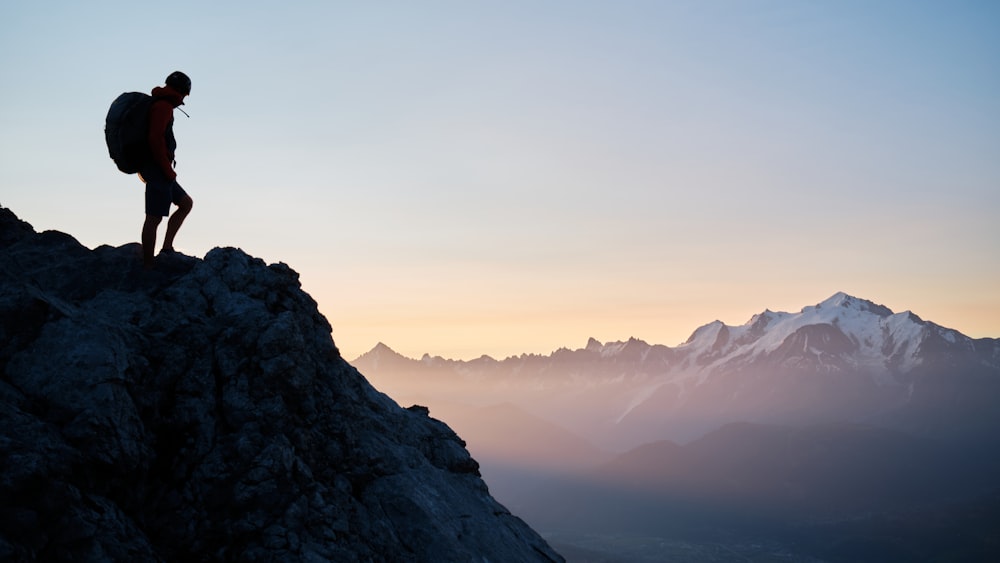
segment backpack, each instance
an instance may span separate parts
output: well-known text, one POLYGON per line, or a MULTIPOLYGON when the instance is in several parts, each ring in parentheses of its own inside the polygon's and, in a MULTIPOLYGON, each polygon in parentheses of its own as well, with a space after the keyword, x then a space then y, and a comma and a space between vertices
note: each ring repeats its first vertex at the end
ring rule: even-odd
POLYGON ((152 158, 148 143, 149 111, 156 98, 144 93, 136 92, 127 92, 118 96, 111 105, 106 118, 105 135, 109 154, 120 171, 129 174, 137 173, 144 163, 148 163, 152 158))

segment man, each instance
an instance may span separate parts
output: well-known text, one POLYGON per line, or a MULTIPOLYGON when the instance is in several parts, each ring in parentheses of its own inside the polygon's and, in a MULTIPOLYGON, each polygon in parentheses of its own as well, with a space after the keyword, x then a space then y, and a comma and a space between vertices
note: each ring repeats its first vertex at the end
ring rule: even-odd
POLYGON ((184 98, 191 92, 191 79, 179 70, 168 75, 164 87, 156 87, 151 91, 154 99, 150 109, 148 139, 151 158, 144 163, 139 173, 145 185, 145 208, 146 216, 141 235, 144 267, 150 270, 153 266, 157 229, 163 217, 168 217, 172 202, 178 207, 169 219, 161 252, 173 252, 174 237, 193 207, 193 201, 176 180, 177 175, 173 168, 175 161, 174 157, 177 144, 173 132, 173 109, 184 104, 184 98))

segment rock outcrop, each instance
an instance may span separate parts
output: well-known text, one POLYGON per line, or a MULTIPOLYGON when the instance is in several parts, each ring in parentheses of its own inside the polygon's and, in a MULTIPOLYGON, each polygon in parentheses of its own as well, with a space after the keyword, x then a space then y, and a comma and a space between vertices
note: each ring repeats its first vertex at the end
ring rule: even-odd
POLYGON ((374 388, 340 356, 327 323, 288 265, 265 263, 234 248, 215 248, 202 259, 177 254, 160 256, 155 271, 142 271, 138 244, 87 249, 66 233, 39 232, 0 207, 0 561, 478 561, 563 561, 542 538, 492 498, 461 438, 421 407, 404 409, 374 388))

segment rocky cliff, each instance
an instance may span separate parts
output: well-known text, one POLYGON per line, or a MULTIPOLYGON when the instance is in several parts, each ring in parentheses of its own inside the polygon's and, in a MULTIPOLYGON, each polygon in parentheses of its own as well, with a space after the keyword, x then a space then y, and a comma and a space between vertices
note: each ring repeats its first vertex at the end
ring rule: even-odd
POLYGON ((0 207, 0 560, 89 561, 563 561, 537 534, 492 498, 461 438, 419 406, 404 409, 373 388, 359 372, 342 359, 331 338, 331 328, 288 265, 264 263, 235 248, 217 248, 201 259, 180 255, 161 256, 154 272, 142 271, 138 245, 86 249, 68 234, 39 232, 0 207))

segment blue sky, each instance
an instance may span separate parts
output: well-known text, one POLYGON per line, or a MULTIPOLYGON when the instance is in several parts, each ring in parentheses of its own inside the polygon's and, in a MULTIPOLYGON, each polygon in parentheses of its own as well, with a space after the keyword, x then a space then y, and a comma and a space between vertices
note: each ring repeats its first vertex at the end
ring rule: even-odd
POLYGON ((382 341, 403 353, 463 357, 538 352, 633 336, 673 346, 714 318, 737 325, 763 309, 798 310, 842 290, 977 336, 1000 336, 1000 5, 994 2, 731 1, 695 2, 171 2, 4 2, 0 12, 0 200, 37 228, 70 232, 88 247, 136 241, 142 219, 142 184, 114 169, 102 142, 103 119, 111 100, 121 91, 149 90, 177 68, 192 76, 193 92, 177 122, 179 180, 195 199, 195 209, 177 239, 178 249, 200 256, 215 246, 237 246, 270 262, 284 261, 296 269, 334 327, 334 338, 350 359, 382 341))

